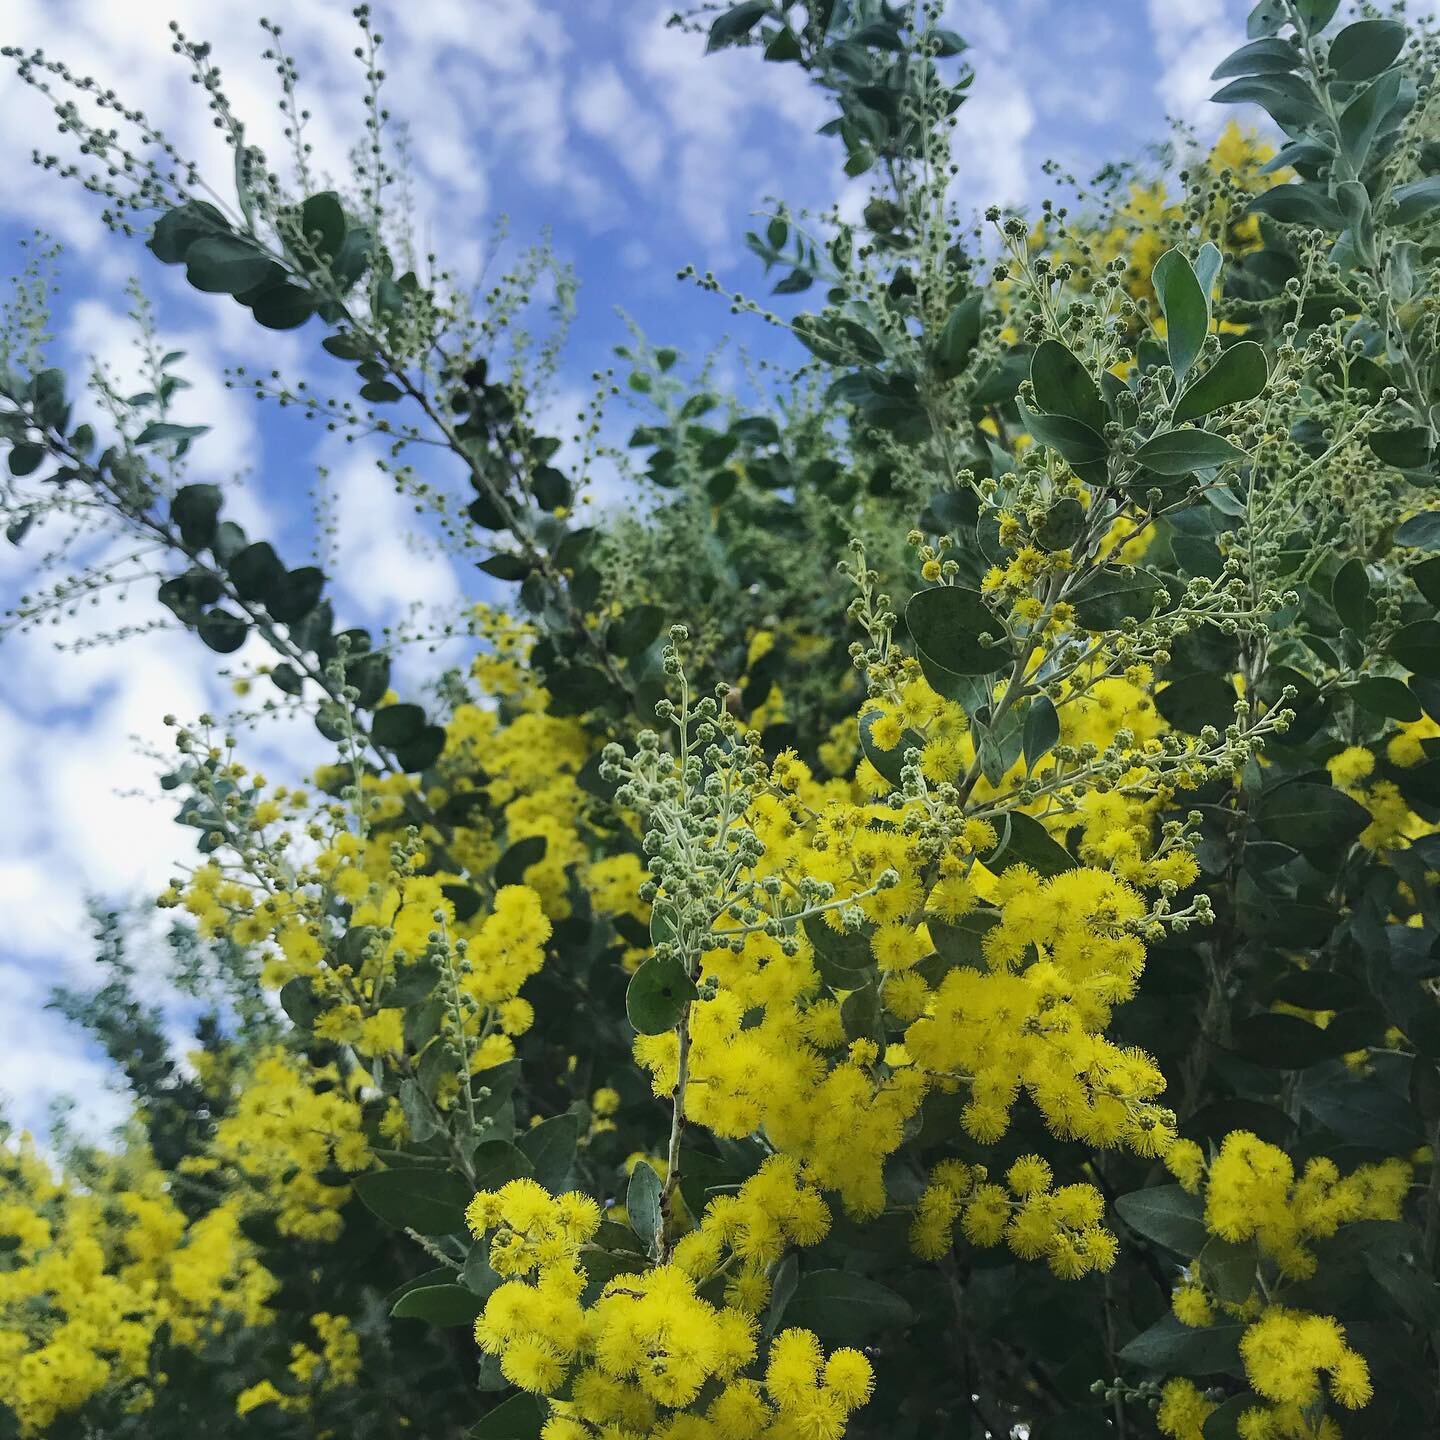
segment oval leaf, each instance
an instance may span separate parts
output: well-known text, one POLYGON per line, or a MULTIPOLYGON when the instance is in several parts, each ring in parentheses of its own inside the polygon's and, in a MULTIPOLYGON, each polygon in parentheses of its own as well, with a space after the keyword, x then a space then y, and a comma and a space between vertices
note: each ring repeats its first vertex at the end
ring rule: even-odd
POLYGON ((1246 340, 1238 343, 1223 352, 1214 365, 1201 377, 1189 386, 1180 397, 1173 414, 1174 423, 1197 419, 1226 406, 1244 402, 1262 393, 1269 378, 1268 366, 1263 348, 1255 342, 1246 340))
POLYGON ((1198 470, 1210 469, 1245 459, 1244 452, 1213 432, 1187 427, 1154 435, 1136 451, 1135 459, 1149 471, 1167 477, 1183 476, 1198 470))

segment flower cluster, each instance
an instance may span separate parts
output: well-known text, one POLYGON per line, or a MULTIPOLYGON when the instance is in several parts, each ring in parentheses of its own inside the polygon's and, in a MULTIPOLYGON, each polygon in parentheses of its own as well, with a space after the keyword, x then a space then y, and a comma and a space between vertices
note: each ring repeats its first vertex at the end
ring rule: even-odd
MULTIPOLYGON (((1360 1408, 1370 1400, 1372 1388, 1366 1360, 1345 1343, 1345 1329, 1334 1317, 1283 1303, 1287 1285, 1313 1277, 1318 1266, 1314 1245, 1336 1235, 1342 1226, 1360 1221, 1397 1221, 1410 1181, 1410 1167, 1399 1159, 1361 1167, 1342 1177, 1335 1163, 1323 1155, 1311 1159, 1299 1175, 1287 1153, 1246 1131, 1232 1131, 1209 1164, 1195 1142, 1183 1140, 1174 1143, 1165 1160, 1187 1191, 1204 1194, 1204 1228, 1219 1241, 1237 1247, 1252 1245, 1245 1278, 1229 1280, 1223 1296, 1212 1286, 1203 1254, 1171 1296, 1175 1314, 1186 1326, 1203 1327, 1218 1321, 1220 1312, 1246 1325, 1238 1345, 1247 1380, 1254 1393, 1268 1403, 1247 1407, 1238 1422, 1244 1440, 1286 1440, 1293 1436, 1339 1433, 1327 1419, 1328 1429, 1313 1430, 1313 1418, 1327 1397, 1345 1408, 1360 1408)), ((1176 1377, 1166 1384, 1158 1417, 1162 1432, 1176 1440, 1198 1440, 1215 1403, 1190 1381, 1176 1377)))
POLYGON ((474 1332, 482 1350, 497 1356, 505 1377, 522 1388, 553 1399, 546 1440, 577 1440, 583 1436, 634 1434, 738 1440, 742 1436, 805 1434, 839 1440, 848 1414, 870 1394, 870 1364, 858 1352, 841 1350, 825 1357, 814 1335, 802 1330, 785 1331, 770 1344, 763 1384, 743 1375, 760 1354, 754 1316, 768 1293, 763 1274, 789 1241, 812 1243, 823 1235, 830 1218, 817 1193, 801 1184, 793 1167, 778 1160, 766 1166, 736 1196, 712 1202, 699 1229, 683 1239, 669 1262, 613 1276, 596 1289, 584 1265, 602 1218, 596 1202, 577 1192, 554 1196, 527 1179, 475 1196, 466 1217, 475 1238, 488 1241, 489 1263, 506 1280, 490 1294, 474 1332), (742 1264, 722 1306, 700 1297, 698 1281, 721 1269, 725 1248, 742 1264), (715 1392, 700 1415, 689 1410, 708 1385, 715 1392))
POLYGON ((0 1271, 0 1402, 14 1414, 23 1437, 48 1435, 58 1418, 104 1396, 132 1415, 148 1409, 164 1376, 152 1374, 152 1353, 158 1334, 167 1333, 172 1344, 194 1348, 229 1329, 267 1324, 277 1281, 259 1262, 241 1231, 241 1208, 229 1201, 190 1219, 168 1192, 163 1174, 138 1150, 112 1173, 93 1176, 87 1188, 59 1179, 24 1139, 0 1152, 0 1250, 8 1259, 0 1271))
POLYGON ((937 1166, 917 1204, 910 1234, 912 1247, 924 1258, 936 1259, 948 1252, 953 1242, 955 1222, 959 1220, 965 1238, 974 1245, 993 1246, 1003 1241, 1021 1260, 1044 1258, 1056 1277, 1072 1280, 1092 1271, 1108 1271, 1119 1253, 1115 1236, 1101 1224, 1105 1203, 1099 1191, 1086 1183, 1054 1187, 1051 1166, 1038 1155, 1026 1155, 1017 1160, 1006 1173, 1004 1186, 988 1183, 986 1168, 949 1160, 937 1166))

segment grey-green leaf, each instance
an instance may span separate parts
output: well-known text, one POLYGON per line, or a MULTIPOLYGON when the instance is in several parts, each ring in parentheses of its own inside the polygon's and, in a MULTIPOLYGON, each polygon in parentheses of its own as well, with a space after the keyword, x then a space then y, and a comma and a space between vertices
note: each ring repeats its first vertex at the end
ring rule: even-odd
POLYGON ((1183 380, 1200 351, 1209 325, 1209 301, 1190 262, 1179 249, 1171 249, 1161 256, 1153 269, 1152 280, 1166 323, 1166 343, 1171 366, 1179 379, 1183 380))
POLYGON ((1058 716, 1051 700, 1045 694, 1034 696, 1026 713, 1022 735, 1022 748, 1028 767, 1033 771, 1035 765, 1058 743, 1060 731, 1058 716))
POLYGON ((785 1317, 787 1324, 809 1329, 827 1343, 845 1345, 859 1344, 883 1331, 904 1327, 914 1322, 915 1314, 908 1301, 889 1288, 867 1277, 838 1270, 817 1270, 801 1276, 786 1308, 785 1317))
POLYGON ((1394 206, 1392 213, 1394 224, 1407 224, 1424 217, 1432 209, 1440 205, 1440 175, 1427 177, 1396 187, 1390 195, 1394 206))
POLYGON ((653 956, 642 963, 630 980, 626 994, 626 1011, 631 1024, 639 1034, 658 1034, 673 1028, 678 1023, 686 1004, 696 998, 698 991, 678 958, 659 959, 653 956))
POLYGON ((1329 63, 1338 78, 1352 82, 1367 79, 1386 69, 1398 56, 1405 43, 1406 33, 1404 25, 1389 20, 1361 20, 1347 26, 1336 34, 1329 48, 1329 63))
POLYGON ((926 659, 953 676, 975 676, 991 674, 1001 669, 1009 659, 1008 649, 1003 642, 1003 624, 984 603, 978 592, 954 586, 943 586, 915 593, 906 606, 905 620, 923 663, 926 659), (981 644, 977 636, 987 632, 1003 643, 988 647, 981 644))
POLYGON ((637 1162, 631 1174, 626 1194, 626 1211, 632 1231, 649 1247, 653 1247, 659 1234, 661 1221, 660 1205, 662 1185, 659 1175, 645 1160, 637 1162))
POLYGON ((1427 551, 1440 551, 1440 509, 1419 513, 1406 519, 1397 527, 1394 537, 1395 543, 1427 551))
POLYGON ((1210 469, 1245 459, 1245 453, 1221 436, 1196 428, 1188 427, 1161 433, 1148 440, 1136 451, 1135 458, 1142 466, 1156 474, 1168 477, 1183 476, 1198 470, 1210 469))
POLYGON ((1173 415, 1174 424, 1200 418, 1221 408, 1253 399, 1263 391, 1268 380, 1268 366, 1263 348, 1257 342, 1246 340, 1233 345, 1222 353, 1214 365, 1184 391, 1177 402, 1173 415))
POLYGON ((395 1302, 390 1312, 395 1318, 416 1318, 440 1328, 457 1327, 471 1325, 484 1307, 484 1301, 467 1287, 456 1284, 441 1284, 410 1289, 395 1302))
POLYGON ((1078 357, 1059 340, 1045 339, 1037 348, 1031 362, 1031 378, 1037 404, 1048 415, 1066 416, 1081 422, 1095 432, 1102 431, 1107 415, 1096 383, 1078 357))
POLYGON ((1207 1242, 1208 1234, 1203 1217, 1203 1204, 1199 1197, 1188 1193, 1175 1183, 1145 1188, 1119 1197, 1115 1203, 1116 1211, 1130 1228, 1146 1238, 1160 1243, 1181 1256, 1188 1258, 1198 1255, 1207 1242))
POLYGON ((558 1192, 570 1173, 579 1137, 579 1119, 574 1113, 561 1113, 518 1135, 516 1146, 531 1162, 535 1180, 547 1189, 558 1192))

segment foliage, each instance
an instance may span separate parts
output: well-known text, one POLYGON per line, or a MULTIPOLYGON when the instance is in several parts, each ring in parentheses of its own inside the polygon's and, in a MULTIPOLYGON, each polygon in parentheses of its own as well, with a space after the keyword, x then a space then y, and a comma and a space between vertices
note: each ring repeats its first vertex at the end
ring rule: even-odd
POLYGON ((286 181, 247 143, 205 46, 177 38, 237 159, 229 186, 209 185, 137 112, 46 56, 11 53, 21 78, 49 97, 81 160, 45 160, 102 196, 106 221, 264 325, 316 337, 354 398, 275 378, 240 382, 350 436, 382 435, 395 485, 419 502, 431 539, 516 594, 447 621, 470 655, 419 703, 391 689, 395 636, 341 626, 322 566, 295 563, 227 518, 225 487, 188 482, 186 458, 205 436, 169 418, 182 356, 160 354, 138 307, 152 387, 132 397, 94 381, 109 433, 75 422, 73 380, 43 362, 44 256, 16 292, 0 372, 9 539, 47 531, 59 574, 11 617, 34 625, 104 585, 152 583, 170 618, 318 728, 335 755, 303 789, 257 776, 226 719, 177 720, 168 789, 198 848, 159 903, 181 915, 175 963, 215 1003, 182 1065, 108 926, 106 989, 60 1001, 125 1068, 137 1120, 112 1152, 6 1147, 0 1218, 0 1398, 18 1435, 466 1434, 497 1439, 1169 1435, 1174 1440, 1385 1435, 1436 1427, 1440 912, 1440 553, 1434 33, 1317 0, 1261 0, 1215 99, 1261 105, 1286 137, 1276 153, 1234 127, 1166 183, 1114 169, 1070 206, 964 224, 951 194, 951 131, 968 83, 960 41, 922 7, 751 0, 681 23, 799 70, 829 97, 847 172, 874 182, 860 222, 776 210, 749 239, 780 298, 729 300, 796 340, 791 380, 742 398, 639 335, 619 354, 645 413, 627 469, 643 502, 579 525, 599 414, 572 455, 534 419, 561 341, 521 339, 552 257, 537 251, 479 302, 417 260, 402 217, 370 16, 357 12, 369 96, 356 174, 328 189, 312 177, 292 63, 269 25, 294 151, 286 181), (64 536, 111 546, 98 570, 70 565, 64 536))

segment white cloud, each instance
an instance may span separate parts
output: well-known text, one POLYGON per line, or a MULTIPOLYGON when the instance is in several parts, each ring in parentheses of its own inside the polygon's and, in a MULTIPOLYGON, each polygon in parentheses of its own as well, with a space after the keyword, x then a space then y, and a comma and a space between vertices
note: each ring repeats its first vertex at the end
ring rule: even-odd
POLYGON ((675 149, 665 166, 672 176, 677 213, 714 260, 734 257, 743 216, 766 194, 786 190, 788 199, 801 203, 818 201, 839 172, 840 153, 834 142, 815 139, 814 132, 827 117, 826 101, 788 66, 762 64, 755 55, 729 51, 706 57, 699 38, 663 23, 672 6, 636 9, 627 44, 627 59, 637 73, 637 86, 662 108, 675 149))
POLYGON ((654 178, 663 161, 665 148, 657 116, 641 107, 613 64, 605 63, 588 73, 574 96, 573 105, 577 120, 585 132, 609 143, 620 162, 636 182, 648 182, 654 178))
POLYGON ((1147 11, 1159 66, 1154 88, 1167 114, 1212 131, 1218 129, 1224 113, 1208 102, 1218 85, 1209 78, 1215 66, 1244 40, 1243 11, 1231 0, 1188 0, 1181 6, 1170 0, 1147 0, 1147 11))

